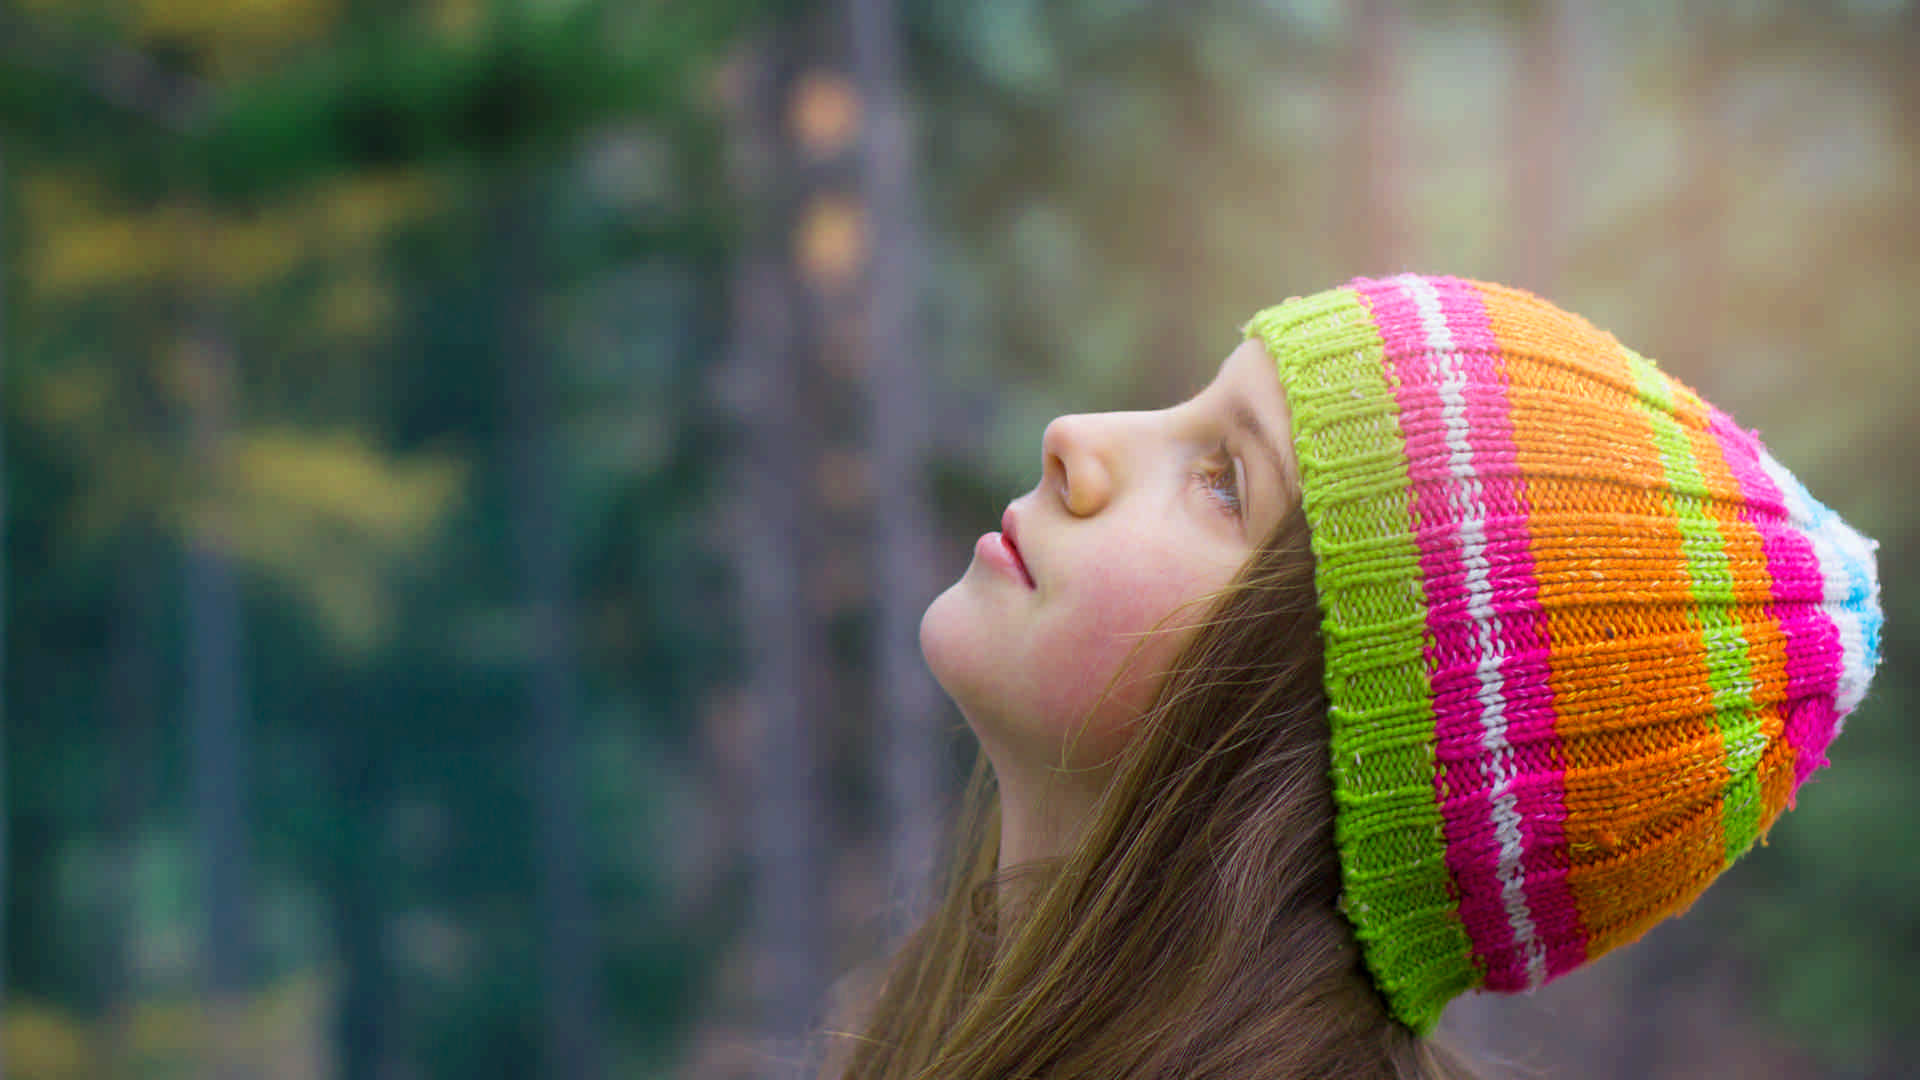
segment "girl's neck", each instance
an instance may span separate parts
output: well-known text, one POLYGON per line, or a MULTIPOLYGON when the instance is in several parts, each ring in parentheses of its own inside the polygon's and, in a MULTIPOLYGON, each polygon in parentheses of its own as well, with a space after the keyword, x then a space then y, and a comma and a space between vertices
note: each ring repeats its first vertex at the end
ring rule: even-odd
POLYGON ((1031 770, 1004 767, 995 762, 1001 810, 998 870, 1002 873, 1027 865, 1062 858, 1070 853, 1111 775, 1110 768, 1091 773, 1069 773, 1049 766, 1031 770))

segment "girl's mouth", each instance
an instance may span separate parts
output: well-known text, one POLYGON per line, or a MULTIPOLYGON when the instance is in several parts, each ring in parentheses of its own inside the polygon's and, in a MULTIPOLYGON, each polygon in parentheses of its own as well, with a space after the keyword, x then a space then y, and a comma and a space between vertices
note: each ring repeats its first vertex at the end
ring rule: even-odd
POLYGON ((1016 548, 1007 536, 999 531, 984 533, 976 542, 975 555, 977 560, 991 566, 997 571, 1025 584, 1030 589, 1034 588, 1032 578, 1016 548))
POLYGON ((1001 535, 1016 567, 1030 589, 1035 588, 1035 582, 1018 545, 1011 506, 1003 514, 1001 535))

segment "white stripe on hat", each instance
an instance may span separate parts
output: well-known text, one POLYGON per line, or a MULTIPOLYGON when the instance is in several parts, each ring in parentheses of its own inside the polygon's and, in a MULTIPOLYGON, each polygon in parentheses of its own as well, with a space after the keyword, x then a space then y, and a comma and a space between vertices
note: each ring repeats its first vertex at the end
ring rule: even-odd
POLYGON ((1528 987, 1537 988, 1546 981, 1546 958, 1526 898, 1522 859, 1525 847, 1515 788, 1514 751, 1508 740, 1504 677, 1500 669, 1500 616, 1492 605, 1483 490, 1473 467, 1464 393, 1467 379, 1437 293, 1430 281, 1415 275, 1404 275, 1397 279, 1417 308, 1439 379, 1450 471, 1457 482, 1448 495, 1458 514, 1456 534, 1466 575, 1469 612, 1476 630, 1478 693, 1490 813, 1500 847, 1495 872, 1515 944, 1524 956, 1528 987))

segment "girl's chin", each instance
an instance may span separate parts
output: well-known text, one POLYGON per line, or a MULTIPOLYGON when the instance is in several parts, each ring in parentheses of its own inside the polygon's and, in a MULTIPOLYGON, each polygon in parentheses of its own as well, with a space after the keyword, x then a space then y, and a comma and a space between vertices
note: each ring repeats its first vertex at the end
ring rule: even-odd
POLYGON ((991 626, 972 586, 963 578, 935 598, 924 612, 918 633, 922 655, 939 686, 971 722, 975 717, 1000 711, 1009 681, 1008 660, 994 648, 1005 638, 1005 628, 991 626))
POLYGON ((964 607, 964 598, 959 594, 964 584, 964 578, 938 595, 929 605, 923 615, 919 629, 919 640, 922 653, 937 682, 953 697, 953 689, 949 681, 949 672, 967 647, 966 634, 960 623, 965 613, 957 609, 964 607))

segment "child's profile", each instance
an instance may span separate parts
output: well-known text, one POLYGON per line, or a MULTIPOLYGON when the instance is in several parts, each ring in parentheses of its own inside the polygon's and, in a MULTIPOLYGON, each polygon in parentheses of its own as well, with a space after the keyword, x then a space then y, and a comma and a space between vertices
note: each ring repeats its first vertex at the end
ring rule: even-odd
POLYGON ((928 607, 920 631, 925 658, 982 749, 942 903, 893 960, 870 1000, 835 1025, 826 1075, 852 1077, 1460 1077, 1475 1069, 1430 1036, 1447 1002, 1466 991, 1524 992, 1577 968, 1687 906, 1788 807, 1872 679, 1881 624, 1873 545, 1818 503, 1751 433, 1604 331, 1528 293, 1469 280, 1404 274, 1296 298, 1256 314, 1204 390, 1160 411, 1063 416, 1045 428, 1039 480, 978 543, 966 573, 928 607))

